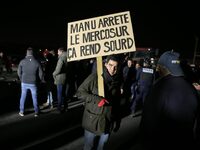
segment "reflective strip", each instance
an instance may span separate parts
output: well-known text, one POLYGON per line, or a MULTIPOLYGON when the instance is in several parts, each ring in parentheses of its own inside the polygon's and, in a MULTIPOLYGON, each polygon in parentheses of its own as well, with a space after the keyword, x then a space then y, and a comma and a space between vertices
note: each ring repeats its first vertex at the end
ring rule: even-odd
POLYGON ((172 64, 180 64, 180 61, 178 60, 172 60, 172 62, 171 60, 172 64))
POLYGON ((154 70, 149 68, 144 68, 143 67, 142 72, 146 73, 150 73, 153 74, 154 70))

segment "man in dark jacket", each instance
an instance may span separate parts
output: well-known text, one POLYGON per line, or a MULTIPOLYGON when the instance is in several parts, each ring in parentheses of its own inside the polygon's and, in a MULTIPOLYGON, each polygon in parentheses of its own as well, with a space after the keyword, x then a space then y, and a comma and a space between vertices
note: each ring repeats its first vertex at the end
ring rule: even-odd
POLYGON ((133 89, 135 90, 134 94, 135 93, 134 97, 132 99, 131 111, 131 115, 133 118, 136 114, 137 115, 138 106, 140 106, 139 108, 141 109, 145 100, 145 99, 149 92, 152 86, 154 80, 154 76, 155 76, 154 70, 151 66, 150 61, 150 59, 145 59, 143 63, 143 66, 137 69, 136 78, 136 83, 137 88, 133 89))
POLYGON ((25 58, 20 61, 18 68, 18 75, 21 81, 21 91, 20 106, 20 110, 19 114, 20 116, 24 116, 24 106, 26 98, 27 92, 29 89, 31 92, 32 97, 35 113, 35 117, 37 117, 39 113, 39 110, 37 96, 37 83, 43 80, 43 73, 42 68, 39 62, 34 58, 33 54, 33 50, 30 46, 27 50, 27 53, 25 58))
POLYGON ((131 85, 135 82, 136 76, 136 70, 134 65, 133 62, 132 58, 127 58, 127 64, 123 69, 123 97, 126 98, 127 101, 130 101, 131 95, 131 85))
POLYGON ((155 83, 147 98, 144 103, 143 112, 141 122, 142 144, 144 148, 150 150, 154 149, 155 150, 184 149, 188 149, 193 150, 195 147, 194 136, 195 122, 199 115, 199 99, 196 91, 192 84, 186 81, 182 70, 180 66, 179 53, 168 51, 163 53, 158 61, 157 70, 159 73, 160 77, 155 83))
POLYGON ((98 77, 96 73, 93 73, 86 78, 86 80, 81 84, 76 93, 79 99, 81 99, 85 101, 85 107, 83 116, 82 125, 85 130, 85 137, 84 150, 91 150, 95 148, 94 141, 95 139, 98 135, 99 139, 98 144, 96 146, 97 150, 103 150, 108 140, 110 134, 112 130, 113 129, 117 130, 119 128, 120 124, 120 119, 119 115, 120 109, 119 110, 120 100, 120 87, 122 78, 118 75, 119 62, 116 56, 108 56, 105 63, 105 67, 103 71, 103 75, 105 96, 103 97, 98 95, 98 77))

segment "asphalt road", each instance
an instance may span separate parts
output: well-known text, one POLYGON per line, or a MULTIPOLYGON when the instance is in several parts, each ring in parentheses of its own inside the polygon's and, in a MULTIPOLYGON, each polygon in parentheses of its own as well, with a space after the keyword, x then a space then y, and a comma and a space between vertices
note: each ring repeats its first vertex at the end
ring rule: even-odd
POLYGON ((82 107, 78 107, 74 108, 71 108, 69 112, 66 112, 61 114, 54 109, 52 110, 42 110, 40 117, 34 117, 34 113, 33 109, 30 109, 27 114, 23 117, 19 116, 18 112, 14 112, 1 116, 0 123, 0 134, 1 132, 0 141, 0 147, 6 150, 23 149, 37 149, 38 145, 40 148, 43 146, 47 149, 54 149, 60 146, 69 142, 75 138, 80 134, 82 129, 80 125, 82 111, 82 107), (60 138, 66 135, 71 135, 67 138, 60 138))
MULTIPOLYGON (((30 99, 26 101, 26 115, 22 117, 18 115, 19 109, 20 87, 20 83, 17 79, 15 74, 9 74, 11 75, 1 76, 0 85, 0 89, 1 93, 0 98, 1 105, 0 106, 0 148, 3 150, 36 150, 40 149, 57 150, 82 150, 83 144, 83 133, 84 131, 81 125, 83 110, 83 102, 79 101, 71 101, 69 104, 69 111, 61 114, 57 112, 55 108, 51 110, 49 109, 40 107, 41 109, 41 115, 38 117, 34 117, 34 113, 32 103, 30 99)), ((112 133, 107 147, 108 150, 139 150, 140 148, 138 138, 138 129, 141 115, 133 118, 129 117, 126 112, 121 125, 120 130, 116 133, 112 133)), ((42 101, 38 101, 40 105, 46 101, 42 97, 44 94, 42 89, 39 93, 42 101)), ((123 111, 128 112, 127 109, 123 111)), ((42 84, 40 88, 42 88, 42 84)))
MULTIPOLYGON (((139 116, 132 118, 128 116, 124 117, 126 118, 123 118, 121 126, 118 132, 115 133, 113 132, 110 137, 109 141, 106 147, 106 150, 141 150, 141 147, 140 142, 138 137, 139 135, 139 125, 141 117, 142 116, 139 116)), ((58 148, 55 150, 82 150, 84 143, 84 137, 82 136, 78 138, 69 143, 58 148)))
MULTIPOLYGON (((18 112, 14 112, 1 116, 0 121, 0 134, 1 132, 0 141, 0 146, 4 150, 35 150, 39 149, 58 150, 81 150, 83 146, 83 130, 81 126, 81 123, 83 111, 83 105, 74 105, 74 104, 70 106, 69 111, 62 114, 58 113, 55 108, 54 110, 45 109, 41 110, 42 114, 38 117, 34 117, 34 113, 33 109, 29 109, 27 114, 23 117, 19 116, 18 112)), ((134 150, 138 147, 138 128, 140 120, 140 116, 133 118, 127 116, 123 118, 120 130, 116 133, 112 133, 107 147, 108 150, 130 150, 134 147, 134 150)))

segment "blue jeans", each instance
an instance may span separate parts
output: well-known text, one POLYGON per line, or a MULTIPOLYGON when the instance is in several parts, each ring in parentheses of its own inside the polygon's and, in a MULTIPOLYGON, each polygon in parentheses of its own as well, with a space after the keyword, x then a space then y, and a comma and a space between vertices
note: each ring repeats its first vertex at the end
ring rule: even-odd
MULTIPOLYGON (((93 150, 94 146, 94 142, 96 137, 97 137, 97 135, 87 130, 85 130, 84 137, 84 150, 93 150)), ((105 146, 106 142, 107 143, 109 136, 109 134, 105 134, 103 132, 100 136, 99 134, 99 139, 97 144, 97 148, 95 149, 99 150, 103 150, 105 146)))
POLYGON ((37 114, 39 111, 39 109, 37 99, 37 88, 36 84, 33 84, 21 83, 21 91, 20 106, 20 112, 24 112, 24 106, 28 90, 32 91, 31 92, 33 103, 34 109, 37 114))
POLYGON ((49 106, 53 105, 53 96, 52 91, 48 91, 47 94, 47 102, 49 105, 49 106))
POLYGON ((62 109, 62 105, 64 105, 65 94, 64 90, 65 92, 65 88, 64 85, 60 84, 57 84, 57 98, 58 102, 57 109, 60 110, 62 109))

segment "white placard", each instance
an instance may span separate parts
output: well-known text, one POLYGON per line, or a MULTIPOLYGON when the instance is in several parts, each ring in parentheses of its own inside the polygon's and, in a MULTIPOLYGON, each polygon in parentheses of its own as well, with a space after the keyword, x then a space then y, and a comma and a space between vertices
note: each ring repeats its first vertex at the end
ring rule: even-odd
POLYGON ((67 45, 68 61, 72 61, 86 59, 100 56, 104 56, 112 54, 117 54, 122 53, 131 52, 136 50, 135 45, 134 36, 133 32, 131 19, 129 10, 125 12, 117 13, 98 17, 87 19, 77 21, 68 23, 67 40, 67 45))

